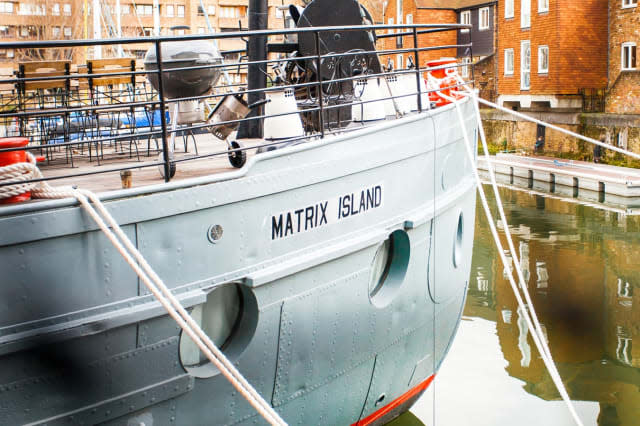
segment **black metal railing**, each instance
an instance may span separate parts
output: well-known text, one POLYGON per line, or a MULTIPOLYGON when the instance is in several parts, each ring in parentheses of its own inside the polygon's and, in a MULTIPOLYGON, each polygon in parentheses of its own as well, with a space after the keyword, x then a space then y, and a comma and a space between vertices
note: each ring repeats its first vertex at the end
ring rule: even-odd
MULTIPOLYGON (((132 65, 130 69, 112 69, 94 73, 92 67, 76 66, 75 72, 67 65, 63 74, 49 71, 28 73, 22 68, 12 76, 0 77, 0 87, 11 88, 0 92, 0 126, 4 125, 5 135, 29 137, 30 143, 26 148, 0 148, 0 153, 24 149, 45 155, 48 164, 55 164, 55 153, 65 150, 64 160, 72 169, 67 173, 38 180, 51 180, 159 166, 163 167, 165 181, 171 180, 171 164, 218 156, 224 156, 248 149, 276 146, 324 137, 329 134, 354 130, 341 127, 340 112, 355 105, 416 96, 418 114, 427 108, 422 99, 434 90, 421 90, 424 73, 434 69, 420 65, 421 57, 431 52, 471 48, 471 43, 427 46, 419 46, 419 36, 448 31, 454 32, 471 26, 458 24, 412 24, 403 25, 350 26, 227 32, 210 35, 174 36, 93 40, 31 41, 0 43, 0 48, 17 50, 57 48, 70 49, 107 45, 118 46, 154 46, 157 60, 154 69, 141 70, 132 65), (314 125, 305 125, 305 135, 282 141, 265 141, 250 148, 234 148, 183 158, 170 158, 169 139, 173 134, 202 131, 211 128, 215 124, 203 122, 177 127, 167 119, 167 113, 176 102, 195 101, 214 104, 229 95, 238 96, 284 89, 293 89, 305 108, 296 111, 273 115, 257 114, 248 118, 216 122, 215 126, 240 124, 250 120, 262 120, 279 115, 302 114, 307 117, 315 116, 314 125), (312 33, 315 51, 305 55, 272 57, 265 60, 252 61, 243 56, 237 61, 214 64, 167 68, 162 57, 162 44, 180 41, 242 39, 312 33), (237 74, 252 65, 263 65, 281 69, 298 66, 305 78, 281 79, 268 87, 260 89, 248 89, 244 83, 224 80, 203 95, 166 99, 164 76, 173 73, 205 69, 213 69, 237 74), (327 93, 327 87, 347 87, 364 78, 387 78, 405 74, 415 74, 416 90, 408 94, 386 96, 367 101, 351 97, 346 104, 335 101, 342 93, 327 93), (368 31, 383 45, 381 49, 340 52, 324 52, 322 34, 335 32, 368 31), (401 54, 411 55, 415 67, 407 69, 400 63, 396 70, 365 68, 364 73, 336 73, 335 68, 373 55, 382 58, 401 54), (123 151, 128 141, 130 159, 135 148, 138 162, 113 165, 105 164, 104 145, 109 144, 123 151), (95 158, 100 167, 73 172, 74 160, 85 156, 86 147, 90 163, 95 158), (141 161, 138 144, 146 139, 148 158, 152 151, 162 154, 160 161, 141 161), (385 40, 391 38, 389 45, 396 46, 395 37, 405 37, 412 42, 402 44, 401 48, 384 48, 385 40), (94 82, 101 80, 116 82, 107 89, 96 91, 94 82), (157 74, 158 88, 153 90, 145 76, 157 74), (334 70, 333 75, 322 75, 325 62, 334 70), (148 125, 138 125, 138 116, 147 118, 148 125), (330 117, 333 112, 339 116, 335 127, 330 117), (307 69, 301 68, 304 63, 315 64, 307 69), (394 30, 388 34, 380 33, 386 30, 394 30)), ((438 68, 456 68, 463 65, 456 63, 438 68)), ((0 182, 1 187, 13 182, 0 182)), ((461 86, 455 82, 450 88, 461 86)), ((232 51, 241 55, 241 49, 232 51)), ((357 129, 367 125, 363 122, 357 129)))

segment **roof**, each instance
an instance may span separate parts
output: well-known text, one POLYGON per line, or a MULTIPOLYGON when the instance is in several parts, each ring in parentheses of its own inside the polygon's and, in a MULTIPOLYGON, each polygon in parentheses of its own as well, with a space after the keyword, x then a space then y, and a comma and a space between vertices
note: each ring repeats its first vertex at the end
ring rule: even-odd
POLYGON ((496 3, 496 0, 415 0, 417 9, 451 9, 456 10, 460 9, 469 8, 482 5, 496 3))

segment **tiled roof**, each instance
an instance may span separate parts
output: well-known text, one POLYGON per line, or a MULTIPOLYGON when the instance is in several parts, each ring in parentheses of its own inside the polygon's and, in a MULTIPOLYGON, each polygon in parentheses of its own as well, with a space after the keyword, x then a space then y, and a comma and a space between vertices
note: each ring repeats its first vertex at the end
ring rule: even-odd
POLYGON ((456 10, 480 5, 490 3, 495 3, 495 0, 415 0, 417 9, 452 9, 456 10))

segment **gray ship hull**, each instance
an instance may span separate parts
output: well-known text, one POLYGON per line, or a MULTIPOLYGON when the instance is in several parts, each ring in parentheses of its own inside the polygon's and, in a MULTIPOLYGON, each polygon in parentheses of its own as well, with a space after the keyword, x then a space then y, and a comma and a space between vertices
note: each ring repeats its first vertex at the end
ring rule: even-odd
MULTIPOLYGON (((242 373, 290 424, 351 424, 364 419, 434 376, 446 353, 459 322, 470 271, 475 213, 475 188, 455 110, 450 106, 348 133, 255 156, 238 172, 144 189, 102 194, 108 208, 155 270, 185 306, 204 312, 211 290, 233 285, 238 291, 240 314, 222 348, 242 373), (389 258, 378 287, 373 268, 375 254, 391 235, 389 258)), ((67 199, 0 208, 0 423, 194 425, 252 424, 264 422, 228 382, 209 365, 185 368, 186 360, 195 356, 182 340, 180 331, 82 209, 67 199)), ((475 133, 473 106, 467 101, 463 106, 469 132, 475 133)))

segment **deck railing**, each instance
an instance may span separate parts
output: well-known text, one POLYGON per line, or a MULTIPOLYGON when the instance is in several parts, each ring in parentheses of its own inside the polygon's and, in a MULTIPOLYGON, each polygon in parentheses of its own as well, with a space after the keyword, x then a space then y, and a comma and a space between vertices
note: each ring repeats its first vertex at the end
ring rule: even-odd
MULTIPOLYGON (((155 46, 157 57, 154 70, 139 69, 132 60, 131 66, 93 68, 90 61, 80 65, 43 63, 40 71, 28 71, 24 64, 15 67, 15 75, 0 79, 0 127, 0 136, 26 136, 30 142, 26 148, 0 149, 0 153, 21 149, 45 156, 44 168, 61 162, 70 168, 69 173, 46 179, 57 179, 143 168, 163 166, 165 181, 171 180, 171 164, 217 156, 226 156, 235 152, 320 138, 332 133, 350 131, 367 125, 364 121, 356 127, 341 127, 340 112, 357 105, 416 96, 418 114, 431 106, 423 104, 425 97, 434 90, 423 90, 425 73, 432 70, 420 62, 424 55, 441 55, 463 48, 471 54, 471 43, 461 44, 420 46, 420 36, 441 32, 456 32, 471 26, 458 24, 414 24, 402 25, 349 26, 230 32, 206 35, 173 36, 100 40, 33 41, 0 43, 0 49, 24 50, 61 48, 68 49, 110 45, 126 49, 127 45, 155 46), (278 115, 300 114, 307 118, 304 136, 283 140, 269 141, 247 148, 229 149, 181 158, 171 158, 169 140, 173 134, 184 135, 209 129, 214 125, 203 121, 172 128, 174 116, 168 119, 167 114, 177 102, 198 101, 212 107, 227 95, 242 96, 292 88, 297 96, 307 99, 303 109, 278 115), (266 60, 248 60, 243 51, 220 52, 226 59, 219 64, 167 69, 162 57, 162 44, 181 41, 239 39, 246 41, 254 37, 299 36, 304 33, 313 35, 315 51, 305 56, 294 56, 290 52, 295 46, 276 43, 266 60), (165 97, 165 80, 159 77, 157 90, 153 89, 146 78, 153 73, 158 75, 202 69, 218 69, 222 72, 239 74, 253 65, 270 67, 268 88, 248 89, 245 83, 221 79, 211 91, 202 95, 169 99, 165 97), (327 87, 347 87, 357 81, 377 77, 387 79, 406 74, 415 76, 415 91, 368 100, 355 97, 340 99, 341 93, 327 93, 327 87), (322 35, 339 32, 366 31, 374 35, 380 50, 357 50, 337 53, 324 51, 322 35), (370 68, 364 68, 365 73, 337 73, 336 67, 350 61, 362 60, 376 54, 382 67, 377 73, 370 68), (126 143, 130 160, 136 155, 136 162, 122 162, 104 155, 105 144, 124 152, 126 143), (408 68, 401 64, 395 69, 384 68, 384 59, 394 58, 410 56, 415 67, 408 68), (87 158, 100 166, 88 171, 73 171, 77 158, 87 158), (276 76, 274 69, 282 70, 301 65, 295 81, 276 76), (406 37, 410 42, 403 43, 404 48, 395 48, 396 37, 406 37), (140 143, 146 142, 147 162, 140 158, 140 143), (387 39, 393 40, 392 49, 383 48, 387 39), (152 152, 160 155, 157 161, 149 159, 152 152), (327 69, 334 70, 332 75, 322 75, 327 69), (338 116, 336 124, 330 118, 334 113, 338 116), (239 55, 238 60, 229 60, 232 55, 239 55), (64 156, 55 158, 63 150, 64 156)), ((217 122, 216 126, 229 125, 274 117, 260 112, 247 118, 217 122)), ((442 68, 462 67, 468 64, 455 63, 442 68)), ((12 182, 0 182, 1 187, 12 182)))

